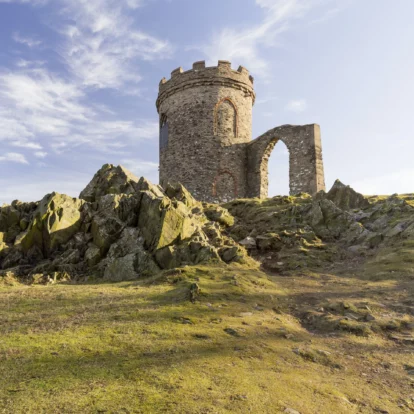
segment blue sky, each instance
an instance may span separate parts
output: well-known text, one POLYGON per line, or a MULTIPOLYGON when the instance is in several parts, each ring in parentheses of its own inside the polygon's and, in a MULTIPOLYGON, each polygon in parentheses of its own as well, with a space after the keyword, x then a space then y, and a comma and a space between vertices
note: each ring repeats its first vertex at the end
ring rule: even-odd
MULTIPOLYGON (((194 61, 206 59, 208 65, 215 65, 218 59, 230 60, 235 69, 241 64, 249 69, 255 78, 257 100, 254 108, 253 138, 278 125, 316 123, 321 125, 326 182, 328 189, 337 177, 365 194, 414 192, 414 135, 412 123, 414 116, 414 0, 107 0, 0 0, 0 203, 21 200, 36 200, 52 190, 76 196, 103 163, 122 164, 138 175, 144 175, 156 182, 158 175, 158 121, 155 105, 159 80, 178 66, 189 69, 194 61)), ((283 194, 288 192, 288 166, 286 149, 279 143, 270 158, 270 194, 283 194)))

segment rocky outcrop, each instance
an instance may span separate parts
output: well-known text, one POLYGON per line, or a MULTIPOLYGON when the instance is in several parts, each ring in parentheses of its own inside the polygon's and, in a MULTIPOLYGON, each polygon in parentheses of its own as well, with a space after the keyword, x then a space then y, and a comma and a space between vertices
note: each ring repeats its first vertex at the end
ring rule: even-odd
POLYGON ((146 190, 149 188, 144 188, 145 186, 154 188, 154 191, 157 187, 152 185, 143 178, 140 180, 132 173, 121 166, 115 166, 111 164, 104 164, 101 168, 95 175, 91 181, 80 194, 79 198, 89 202, 94 202, 104 195, 113 194, 134 194, 140 190, 146 190))
POLYGON ((98 171, 78 199, 57 193, 48 194, 38 203, 15 203, 0 208, 0 267, 4 274, 12 272, 17 276, 33 280, 53 280, 91 276, 113 281, 130 280, 154 274, 164 269, 213 260, 229 262, 247 260, 246 251, 222 232, 223 216, 232 217, 223 208, 210 220, 206 215, 203 207, 181 184, 168 184, 164 190, 143 178, 138 179, 124 168, 106 164, 98 171))
POLYGON ((375 254, 377 249, 381 249, 407 239, 414 239, 414 198, 409 195, 384 197, 365 197, 337 180, 331 190, 327 193, 320 192, 314 197, 304 194, 296 196, 279 196, 264 200, 235 200, 224 205, 235 220, 234 225, 230 226, 228 231, 232 238, 248 248, 249 253, 271 271, 289 271, 301 268, 329 267, 336 261, 353 260, 375 254))
POLYGON ((368 200, 361 194, 352 189, 350 186, 344 185, 341 181, 337 179, 332 187, 326 195, 326 199, 331 200, 335 205, 344 210, 357 209, 365 208, 369 206, 368 200))

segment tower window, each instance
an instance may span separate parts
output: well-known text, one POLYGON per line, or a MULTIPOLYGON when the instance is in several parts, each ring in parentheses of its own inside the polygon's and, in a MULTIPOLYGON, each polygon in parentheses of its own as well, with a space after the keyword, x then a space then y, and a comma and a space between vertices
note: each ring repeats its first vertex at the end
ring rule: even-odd
POLYGON ((237 137, 237 110, 234 104, 230 98, 224 98, 216 104, 215 113, 215 123, 214 127, 215 131, 215 135, 233 137, 237 137))
POLYGON ((168 145, 168 141, 169 129, 167 117, 166 115, 162 115, 161 117, 160 124, 160 149, 166 148, 168 145))

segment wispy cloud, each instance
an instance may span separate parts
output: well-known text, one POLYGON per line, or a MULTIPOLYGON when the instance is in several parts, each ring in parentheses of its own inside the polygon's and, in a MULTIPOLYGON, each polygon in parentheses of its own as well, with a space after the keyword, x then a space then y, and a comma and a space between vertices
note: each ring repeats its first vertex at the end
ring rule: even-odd
POLYGON ((297 112, 297 113, 305 111, 307 107, 307 103, 305 99, 298 99, 296 100, 292 100, 286 105, 286 109, 293 112, 297 112))
POLYGON ((312 10, 325 6, 331 2, 330 0, 256 0, 256 5, 263 9, 264 15, 263 20, 257 25, 240 30, 228 27, 215 34, 210 42, 200 48, 207 58, 214 62, 220 59, 224 59, 235 60, 247 66, 251 71, 264 77, 268 74, 268 60, 263 51, 266 48, 275 46, 279 42, 280 34, 290 29, 295 21, 303 18, 312 10))
POLYGON ((23 154, 10 152, 0 156, 0 162, 12 162, 24 164, 28 164, 28 162, 23 154))
POLYGON ((37 151, 34 153, 35 157, 40 158, 45 158, 48 154, 47 152, 41 151, 37 151))
MULTIPOLYGON (((59 75, 47 68, 48 64, 40 60, 33 61, 19 58, 13 71, 0 71, 0 141, 11 147, 17 147, 32 151, 35 157, 51 152, 61 153, 85 144, 100 152, 122 153, 127 145, 156 137, 158 133, 157 119, 130 120, 121 118, 115 110, 102 104, 94 104, 91 95, 96 89, 110 88, 121 94, 139 96, 141 76, 139 72, 141 62, 168 57, 172 49, 169 42, 139 30, 131 16, 132 12, 143 5, 143 0, 56 0, 57 8, 53 20, 54 28, 58 33, 55 50, 61 57, 66 70, 59 75)), ((31 47, 40 46, 42 41, 14 32, 13 39, 17 42, 31 47)), ((0 0, 0 3, 24 3, 40 6, 46 4, 48 0, 0 0)))
POLYGON ((158 126, 156 120, 148 120, 136 121, 121 120, 101 106, 95 106, 88 103, 86 93, 75 83, 68 81, 49 72, 45 69, 33 69, 22 71, 3 73, 0 79, 0 101, 5 109, 0 109, 0 141, 6 142, 10 145, 33 150, 40 150, 44 146, 38 143, 39 137, 58 153, 82 145, 88 145, 99 151, 107 151, 125 146, 132 140, 150 139, 157 136, 158 126))
POLYGON ((66 41, 61 53, 73 74, 83 85, 99 88, 120 88, 126 84, 137 84, 141 79, 136 63, 140 60, 146 61, 168 57, 171 51, 171 46, 168 41, 153 36, 135 28, 133 21, 129 16, 130 10, 138 8, 143 2, 136 0, 61 0, 63 7, 60 15, 71 19, 74 23, 65 26, 61 33, 65 36, 66 41))
POLYGON ((40 46, 43 43, 41 42, 43 41, 32 38, 33 37, 24 36, 17 32, 15 32, 12 37, 15 42, 25 45, 31 48, 40 46))

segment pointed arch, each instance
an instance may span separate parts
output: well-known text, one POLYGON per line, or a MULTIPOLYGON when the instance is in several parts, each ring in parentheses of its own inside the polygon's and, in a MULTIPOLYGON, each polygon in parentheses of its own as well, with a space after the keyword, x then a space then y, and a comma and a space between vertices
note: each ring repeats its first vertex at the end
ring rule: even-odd
POLYGON ((236 106, 232 99, 228 97, 224 97, 215 105, 214 112, 214 135, 224 135, 232 137, 237 138, 238 134, 238 111, 236 106))

